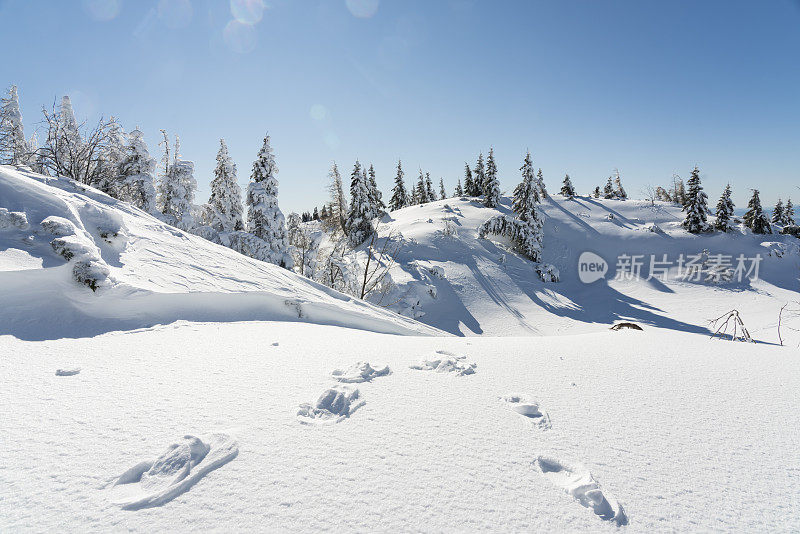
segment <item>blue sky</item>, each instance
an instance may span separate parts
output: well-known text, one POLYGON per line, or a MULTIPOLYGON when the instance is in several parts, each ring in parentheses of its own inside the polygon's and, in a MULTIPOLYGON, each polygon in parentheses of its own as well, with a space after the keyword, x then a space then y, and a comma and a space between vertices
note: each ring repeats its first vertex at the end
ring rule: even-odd
POLYGON ((554 192, 567 172, 581 194, 603 183, 616 166, 630 195, 639 196, 644 185, 667 185, 674 172, 686 178, 696 163, 713 206, 728 180, 739 208, 745 205, 749 187, 760 187, 764 204, 771 206, 778 196, 800 196, 800 4, 796 0, 744 1, 667 1, 289 0, 267 0, 262 14, 258 0, 91 0, 79 1, 0 0, 1 85, 18 84, 28 133, 40 121, 40 108, 69 93, 79 119, 96 120, 100 114, 117 116, 126 129, 142 128, 154 157, 159 157, 159 128, 181 136, 184 157, 195 161, 200 201, 206 201, 220 136, 224 137, 239 168, 239 183, 245 185, 264 133, 270 131, 280 170, 281 204, 285 212, 309 209, 324 202, 327 171, 334 159, 347 174, 356 159, 374 163, 385 196, 389 195, 397 159, 401 158, 410 181, 422 167, 451 191, 466 162, 494 145, 502 188, 510 191, 519 180, 519 168, 527 148, 554 192))

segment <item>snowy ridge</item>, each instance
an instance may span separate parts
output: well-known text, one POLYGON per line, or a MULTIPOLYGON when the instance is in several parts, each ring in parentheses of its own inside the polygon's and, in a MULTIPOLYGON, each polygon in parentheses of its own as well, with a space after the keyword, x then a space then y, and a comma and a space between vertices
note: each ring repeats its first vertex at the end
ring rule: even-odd
POLYGON ((432 328, 339 293, 279 267, 249 258, 170 226, 128 204, 70 180, 49 178, 0 166, 0 207, 5 208, 4 224, 0 224, 0 300, 5 304, 0 312, 0 335, 9 334, 25 339, 92 336, 106 331, 135 329, 182 320, 203 321, 271 320, 312 322, 396 334, 429 335, 438 332, 432 328))

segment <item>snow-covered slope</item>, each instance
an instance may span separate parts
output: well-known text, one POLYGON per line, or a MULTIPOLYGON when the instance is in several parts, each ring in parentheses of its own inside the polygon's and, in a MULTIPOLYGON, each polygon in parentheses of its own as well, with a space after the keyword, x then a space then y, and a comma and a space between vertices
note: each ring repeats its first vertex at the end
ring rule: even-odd
POLYGON ((797 532, 800 528, 798 443, 800 424, 800 358, 793 348, 710 340, 698 335, 652 329, 565 336, 514 338, 448 338, 391 336, 311 324, 255 322, 212 324, 182 322, 131 333, 116 332, 91 338, 28 342, 0 335, 0 443, 0 532, 141 532, 476 532, 797 532), (350 416, 311 419, 296 414, 331 388, 360 392, 348 408, 329 406, 350 416), (184 479, 172 473, 189 447, 167 448, 173 443, 211 449, 184 479), (388 364, 392 373, 359 383, 340 383, 341 377, 366 378, 346 369, 363 360, 377 370, 388 364), (476 363, 473 374, 416 370, 421 361, 449 360, 466 368, 476 363), (80 372, 71 376, 55 376, 58 368, 80 372), (148 467, 147 481, 135 475, 148 467))
POLYGON ((434 329, 334 291, 278 267, 257 261, 165 224, 123 202, 69 180, 53 179, 0 165, 0 335, 9 334, 25 339, 44 339, 89 336, 113 330, 131 330, 182 319, 198 321, 273 320, 303 321, 399 334, 433 334, 434 329), (82 274, 98 286, 95 292, 78 284, 73 275, 83 265, 82 274))
POLYGON ((800 270, 799 239, 784 235, 754 235, 740 227, 735 233, 691 235, 680 227, 683 216, 679 207, 661 202, 602 200, 584 197, 569 199, 556 195, 543 201, 542 206, 546 215, 543 260, 559 268, 561 280, 557 283, 542 283, 530 262, 512 253, 499 241, 478 239, 477 227, 496 213, 510 213, 508 197, 496 211, 470 199, 449 199, 395 211, 386 216, 380 227, 381 236, 403 237, 397 264, 391 274, 398 290, 385 301, 398 301, 392 308, 450 333, 472 335, 546 335, 591 332, 625 318, 656 327, 706 334, 709 321, 734 308, 739 309, 752 333, 776 342, 775 325, 781 305, 798 299, 800 270), (758 279, 717 283, 689 280, 679 276, 677 263, 682 253, 686 261, 706 250, 711 254, 732 255, 735 268, 739 254, 749 258, 762 255, 758 279), (605 279, 584 285, 578 278, 578 257, 586 250, 604 257, 610 272, 605 279), (617 257, 624 254, 644 256, 636 261, 644 262, 641 279, 615 280, 617 257), (673 264, 663 283, 660 276, 647 280, 651 255, 661 261, 664 254, 673 264))

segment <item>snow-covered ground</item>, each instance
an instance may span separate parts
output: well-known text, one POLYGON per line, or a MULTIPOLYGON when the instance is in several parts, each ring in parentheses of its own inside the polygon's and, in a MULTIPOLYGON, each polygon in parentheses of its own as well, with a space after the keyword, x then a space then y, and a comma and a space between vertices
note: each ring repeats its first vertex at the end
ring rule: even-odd
POLYGON ((781 305, 798 299, 798 240, 785 236, 722 235, 690 236, 680 229, 675 207, 645 203, 554 198, 546 201, 545 260, 561 270, 560 283, 541 283, 530 265, 495 241, 477 240, 476 227, 496 212, 469 200, 450 199, 394 212, 382 222, 381 235, 402 234, 398 263, 392 270, 397 311, 419 317, 422 323, 356 299, 181 231, 92 189, 0 166, 0 531, 433 531, 800 531, 800 355, 795 342, 778 347, 775 323, 781 305), (677 280, 579 281, 576 270, 580 252, 595 251, 613 266, 618 254, 695 254, 705 249, 713 253, 763 255, 758 281, 717 285, 677 280), (709 340, 706 320, 737 307, 758 343, 709 340), (609 331, 608 325, 623 318, 637 321, 645 330, 609 331))
POLYGON ((32 342, 2 337, 0 410, 3 446, 0 450, 0 531, 16 531, 321 531, 619 531, 686 531, 787 532, 800 530, 798 440, 800 424, 800 360, 796 351, 764 345, 712 341, 694 334, 653 329, 538 338, 442 338, 389 336, 335 327, 283 322, 183 323, 88 338, 32 342), (132 467, 155 460, 184 435, 196 436, 227 460, 186 487, 157 480, 128 490, 138 497, 176 487, 166 503, 127 510, 115 482, 132 467), (358 389, 361 406, 338 423, 300 424, 297 411, 333 387, 358 389), (331 371, 347 368, 363 360, 377 369, 387 364, 392 372, 361 383, 341 383, 331 371), (411 369, 423 361, 444 357, 476 365, 474 374, 411 369), (613 514, 605 520, 605 501, 622 509, 629 525, 619 528, 613 514), (56 376, 55 370, 80 367, 79 375, 56 376))

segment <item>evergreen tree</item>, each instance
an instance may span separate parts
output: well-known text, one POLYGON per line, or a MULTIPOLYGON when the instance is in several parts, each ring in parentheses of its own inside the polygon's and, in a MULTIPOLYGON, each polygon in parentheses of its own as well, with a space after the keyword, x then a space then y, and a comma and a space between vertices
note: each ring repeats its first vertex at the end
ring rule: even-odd
POLYGON ((351 199, 350 208, 346 224, 348 239, 351 246, 356 247, 365 241, 374 233, 373 220, 376 216, 375 210, 370 198, 369 180, 366 175, 361 170, 360 162, 356 161, 351 177, 350 195, 351 199))
POLYGON ((176 136, 173 155, 171 159, 168 147, 168 139, 166 133, 162 130, 164 138, 165 153, 163 158, 164 164, 164 170, 159 182, 157 190, 158 209, 168 223, 188 231, 194 227, 194 220, 192 212, 194 197, 197 185, 193 175, 194 166, 193 162, 181 159, 179 138, 176 136))
POLYGON ((484 162, 482 153, 480 153, 473 174, 475 193, 476 194, 472 196, 481 196, 485 193, 485 188, 486 176, 484 162))
MULTIPOLYGON (((460 178, 458 178, 457 181, 457 185, 454 191, 454 196, 456 197, 460 197, 464 196, 464 192, 460 178)), ((469 171, 469 169, 467 166, 467 171, 469 171)))
POLYGON ((784 207, 781 199, 779 198, 773 210, 772 214, 771 223, 782 225, 784 220, 784 207))
POLYGON ((593 191, 592 196, 596 199, 600 198, 601 194, 600 187, 598 186, 597 185, 593 191))
MULTIPOLYGON (((320 219, 320 215, 318 210, 316 206, 315 206, 313 210, 312 216, 312 220, 317 221, 321 220, 320 219)), ((324 205, 323 208, 324 210, 324 205)))
POLYGON ((478 189, 473 178, 471 170, 469 166, 465 161, 465 170, 464 193, 467 196, 479 196, 478 189))
POLYGON ((415 196, 416 204, 423 204, 429 201, 427 194, 427 192, 424 174, 420 168, 420 172, 418 180, 415 191, 415 196))
POLYGON ((763 212, 758 189, 754 189, 753 194, 748 204, 748 209, 743 218, 745 225, 752 230, 753 233, 758 234, 768 234, 772 233, 771 228, 770 221, 763 212))
POLYGON ((397 170, 394 185, 392 192, 392 196, 389 203, 389 208, 391 212, 407 206, 410 200, 404 182, 404 172, 402 169, 401 161, 398 159, 397 170))
POLYGON ((520 169, 522 176, 522 182, 514 189, 512 197, 512 210, 520 217, 529 206, 540 202, 540 192, 534 171, 530 152, 528 151, 524 159, 523 165, 520 169))
POLYGON ((429 202, 436 201, 437 197, 431 180, 430 173, 426 173, 425 179, 425 183, 426 195, 429 202))
POLYGON ((500 201, 500 192, 499 183, 497 175, 497 169, 493 153, 493 149, 491 146, 489 152, 487 159, 486 173, 484 181, 484 205, 491 208, 498 206, 500 201))
POLYGON ((8 96, 0 100, 0 163, 15 165, 28 165, 30 162, 32 150, 25 138, 24 131, 19 103, 17 87, 13 84, 8 90, 8 96))
POLYGON ((539 193, 542 199, 548 198, 548 195, 544 181, 542 170, 543 169, 539 168, 536 177, 536 185, 539 191, 539 193))
POLYGON ((156 165, 155 159, 150 156, 141 131, 135 128, 127 137, 127 143, 124 149, 124 155, 119 167, 119 183, 118 198, 125 201, 150 214, 156 214, 156 197, 154 172, 156 165))
POLYGON ((614 189, 611 176, 609 176, 606 184, 603 190, 603 199, 613 199, 615 196, 614 189))
POLYGON ((443 181, 443 178, 440 177, 440 182, 439 186, 440 186, 439 196, 442 200, 447 198, 447 196, 443 181))
POLYGON ((384 213, 386 206, 382 200, 382 194, 377 185, 376 176, 373 165, 371 163, 367 174, 369 181, 368 183, 370 191, 370 199, 374 207, 374 211, 378 216, 384 213))
POLYGON ((324 204, 320 212, 320 220, 324 220, 328 218, 327 208, 324 204))
POLYGON ((716 219, 714 225, 715 229, 726 233, 732 229, 731 220, 734 214, 734 204, 731 198, 731 189, 730 184, 727 184, 723 193, 716 206, 716 219))
POLYGON ((237 182, 237 168, 229 154, 224 139, 220 139, 220 148, 216 157, 217 164, 214 171, 214 177, 210 183, 211 195, 206 210, 205 223, 218 232, 244 231, 242 198, 241 190, 237 182))
POLYGON ((707 195, 703 190, 700 182, 699 169, 695 166, 688 181, 689 189, 687 195, 687 201, 683 208, 686 213, 686 217, 682 225, 688 232, 696 234, 708 230, 707 217, 708 210, 707 203, 707 195))
POLYGON ((784 208, 784 219, 782 222, 783 226, 793 226, 796 224, 794 219, 795 215, 794 210, 791 200, 792 199, 788 199, 784 208))
POLYGON ((627 200, 627 194, 623 187, 621 183, 621 178, 618 169, 614 169, 614 180, 615 188, 614 193, 617 198, 621 200, 627 200))
POLYGON ((560 192, 563 197, 572 198, 576 195, 575 190, 568 174, 566 174, 563 183, 562 187, 560 192))
POLYGON ((287 238, 285 218, 278 204, 278 183, 276 176, 278 170, 270 143, 270 136, 266 135, 262 146, 253 165, 250 182, 248 186, 246 203, 248 208, 247 219, 247 231, 267 243, 269 249, 260 259, 285 267, 291 266, 291 261, 287 253, 287 238))
POLYGON ((111 196, 116 198, 120 198, 120 189, 122 185, 120 177, 120 166, 125 156, 125 146, 126 138, 124 130, 114 117, 111 117, 108 124, 107 139, 105 144, 101 147, 101 153, 97 163, 99 168, 95 174, 95 180, 93 186, 111 196))

